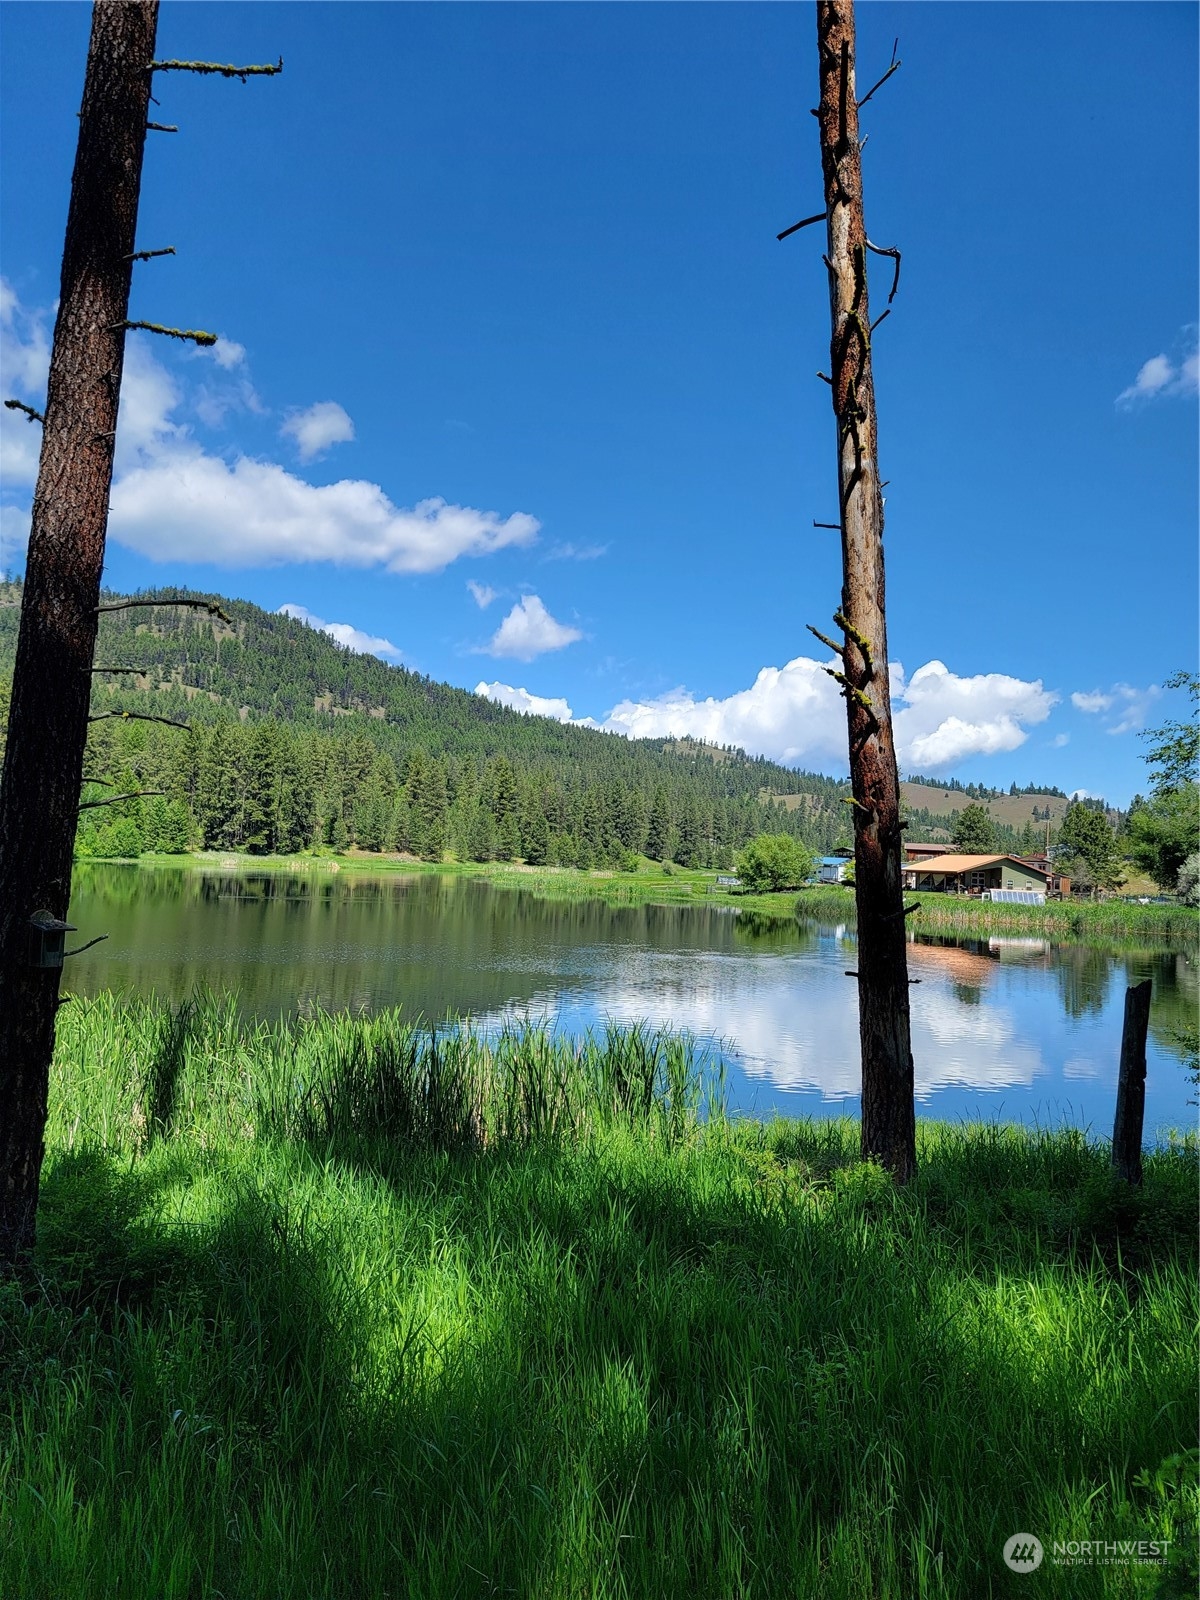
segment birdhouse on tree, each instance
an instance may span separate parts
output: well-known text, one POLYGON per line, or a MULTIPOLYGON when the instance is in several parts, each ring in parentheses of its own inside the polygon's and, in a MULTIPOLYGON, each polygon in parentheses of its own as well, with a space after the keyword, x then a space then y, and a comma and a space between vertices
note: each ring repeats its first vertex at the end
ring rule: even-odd
POLYGON ((43 969, 61 969, 64 964, 66 931, 76 931, 74 926, 53 916, 48 910, 34 912, 30 919, 30 966, 43 969))

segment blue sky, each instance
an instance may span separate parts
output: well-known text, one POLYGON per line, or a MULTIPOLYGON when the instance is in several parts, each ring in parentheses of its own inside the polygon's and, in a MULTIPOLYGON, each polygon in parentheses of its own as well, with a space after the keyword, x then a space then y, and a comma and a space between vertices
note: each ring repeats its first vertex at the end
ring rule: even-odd
MULTIPOLYGON (((818 228, 777 244, 776 232, 820 207, 814 10, 807 4, 163 4, 159 56, 286 63, 282 77, 246 83, 159 74, 157 117, 182 131, 149 136, 138 243, 179 254, 136 267, 131 316, 219 332, 213 355, 130 335, 106 576, 114 588, 188 582, 317 619, 423 673, 532 707, 638 733, 690 732, 833 773, 846 771, 842 710, 806 622, 827 629, 841 590, 837 535, 812 529, 836 509, 834 429, 826 385, 829 313, 818 228)), ((1197 660, 1197 8, 1186 4, 869 4, 859 6, 859 92, 885 70, 896 35, 903 67, 864 111, 867 223, 874 240, 903 249, 901 293, 875 342, 897 740, 905 768, 1003 784, 1040 780, 1126 802, 1146 781, 1137 729, 1183 711, 1162 680, 1197 660)), ((36 403, 44 381, 90 14, 82 3, 0 5, 0 255, 3 392, 36 403)), ((4 558, 19 567, 36 460, 37 428, 0 412, 4 558)), ((891 266, 880 263, 872 291, 880 311, 891 266)))

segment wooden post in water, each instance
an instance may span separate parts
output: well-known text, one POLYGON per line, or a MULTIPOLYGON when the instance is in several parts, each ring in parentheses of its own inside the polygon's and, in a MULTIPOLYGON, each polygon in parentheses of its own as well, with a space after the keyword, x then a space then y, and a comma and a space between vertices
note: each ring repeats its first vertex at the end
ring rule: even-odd
POLYGON ((1112 1165, 1119 1176, 1130 1184, 1140 1185, 1142 1181, 1142 1144, 1147 1066, 1146 1049, 1152 986, 1150 979, 1126 990, 1114 1129, 1112 1143, 1112 1165))

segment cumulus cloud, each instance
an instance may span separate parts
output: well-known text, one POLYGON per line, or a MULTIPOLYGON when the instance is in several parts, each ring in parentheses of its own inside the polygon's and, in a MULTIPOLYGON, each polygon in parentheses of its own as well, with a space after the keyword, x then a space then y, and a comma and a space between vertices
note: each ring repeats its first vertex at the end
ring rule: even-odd
POLYGON ((475 693, 525 714, 546 717, 562 722, 572 722, 571 707, 565 698, 542 697, 531 693, 523 688, 517 688, 498 682, 480 682, 475 689, 475 693))
POLYGON ((962 677, 950 672, 942 662, 934 660, 919 668, 907 682, 899 665, 892 666, 892 696, 902 704, 894 719, 897 752, 901 761, 916 770, 934 772, 950 768, 969 757, 1012 751, 1027 739, 1026 726, 1044 723, 1059 697, 1045 689, 1040 679, 1028 681, 997 673, 962 677))
POLYGON ((467 586, 468 590, 480 609, 486 609, 498 596, 498 591, 492 587, 474 580, 467 580, 467 586))
POLYGON ((1113 685, 1109 690, 1071 693, 1071 702, 1077 710, 1090 715, 1111 715, 1112 719, 1105 728, 1110 735, 1119 735, 1140 730, 1144 726, 1149 711, 1162 692, 1161 687, 1155 683, 1140 689, 1122 682, 1113 685))
POLYGON ((286 603, 278 608, 279 613, 301 621, 311 628, 327 633, 342 647, 358 653, 392 657, 397 660, 401 658, 402 652, 386 638, 372 636, 349 623, 341 622, 327 622, 300 605, 293 603, 286 603))
POLYGON ((1200 387, 1200 362, 1195 344, 1195 328, 1185 330, 1185 337, 1190 336, 1191 348, 1186 350, 1177 365, 1166 353, 1153 356, 1141 366, 1132 384, 1118 395, 1116 405, 1126 409, 1138 403, 1165 396, 1180 396, 1195 395, 1200 387))
MULTIPOLYGON (((750 687, 723 698, 697 699, 682 687, 650 700, 622 700, 599 721, 571 718, 568 706, 560 718, 637 738, 689 737, 713 744, 729 744, 789 765, 815 765, 846 760, 846 727, 843 701, 822 663, 801 656, 781 667, 763 667, 750 687)), ((1026 681, 996 673, 961 677, 934 660, 906 679, 903 667, 893 663, 890 673, 897 751, 902 764, 928 773, 948 769, 969 757, 1015 749, 1028 738, 1027 728, 1044 721, 1059 698, 1044 688, 1040 680, 1026 681)), ((501 684, 483 684, 476 691, 512 705, 528 691, 501 684)))
POLYGON ((542 654, 560 649, 582 638, 582 631, 554 620, 536 593, 525 596, 512 607, 484 651, 494 656, 529 661, 542 654))
POLYGON ((781 667, 763 667, 752 686, 722 699, 709 697, 699 701, 681 687, 648 701, 624 700, 614 706, 602 723, 605 727, 635 737, 689 737, 715 744, 732 744, 785 763, 844 755, 846 738, 844 710, 836 687, 819 662, 800 657, 781 667))
POLYGON ((315 403, 306 409, 293 414, 283 424, 279 432, 294 439, 301 461, 308 462, 322 454, 333 444, 352 441, 355 436, 353 421, 341 405, 332 401, 315 403))
MULTIPOLYGON (((518 511, 506 517, 429 497, 410 509, 396 506, 379 485, 355 479, 318 487, 273 462, 217 455, 204 448, 178 416, 195 397, 153 356, 144 340, 128 341, 116 443, 116 478, 112 494, 109 530, 113 539, 156 561, 207 562, 235 569, 314 561, 354 567, 381 567, 396 573, 434 573, 463 556, 485 556, 506 547, 532 545, 540 531, 537 519, 518 511)), ((41 406, 50 345, 42 318, 23 309, 13 288, 5 282, 0 297, 0 364, 6 391, 41 406)), ((40 431, 15 412, 0 409, 0 464, 5 492, 28 489, 36 479, 40 431)), ((351 420, 335 406, 344 423, 325 415, 323 433, 296 429, 297 445, 343 435, 351 420)), ((242 404, 260 408, 251 388, 241 385, 242 404)))
POLYGON ((240 457, 231 465, 198 449, 177 451, 128 473, 113 489, 110 529, 120 542, 155 560, 203 560, 231 568, 319 561, 354 567, 380 566, 397 573, 435 573, 460 556, 488 554, 507 546, 529 544, 537 534, 538 522, 520 512, 505 518, 431 498, 410 509, 397 508, 377 484, 347 479, 327 486, 313 486, 276 465, 240 457))

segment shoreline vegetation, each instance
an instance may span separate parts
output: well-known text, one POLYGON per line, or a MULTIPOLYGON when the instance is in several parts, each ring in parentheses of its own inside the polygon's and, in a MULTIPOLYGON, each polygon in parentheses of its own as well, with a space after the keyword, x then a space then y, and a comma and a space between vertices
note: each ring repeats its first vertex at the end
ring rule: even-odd
MULTIPOLYGON (((731 1119, 688 1038, 635 1025, 572 1043, 528 1027, 487 1035, 412 1027, 398 1012, 266 1023, 241 1019, 229 998, 175 1007, 103 995, 65 1008, 59 1022, 35 1282, 0 1284, 0 1594, 170 1600, 201 1594, 409 1597, 690 1595, 751 1600, 951 1600, 1016 1593, 1001 1548, 1018 1528, 1051 1540, 1167 1540, 1163 1562, 1073 1568, 1071 1596, 1120 1599, 1196 1592, 1196 1136, 1150 1151, 1139 1190, 1113 1179, 1106 1148, 1075 1131, 919 1124, 919 1175, 904 1191, 858 1157, 857 1123, 731 1119)), ((1021 1593, 1057 1595, 1065 1579, 1048 1560, 1021 1593)))
MULTIPOLYGON (((853 889, 829 884, 760 894, 720 887, 716 871, 666 865, 642 859, 636 871, 590 870, 567 867, 526 866, 514 863, 430 862, 407 856, 360 851, 273 856, 211 851, 137 857, 127 862, 76 858, 76 869, 134 864, 150 870, 165 867, 245 873, 278 872, 449 875, 479 878, 495 886, 563 900, 595 899, 614 906, 650 904, 707 904, 787 921, 798 918, 853 925, 856 913, 853 889)), ((1194 946, 1200 941, 1200 910, 1192 907, 1119 900, 1047 902, 1043 907, 999 904, 950 895, 910 893, 904 899, 921 907, 908 921, 913 934, 1040 936, 1062 941, 1131 939, 1147 945, 1194 946)))

